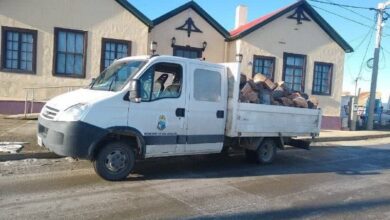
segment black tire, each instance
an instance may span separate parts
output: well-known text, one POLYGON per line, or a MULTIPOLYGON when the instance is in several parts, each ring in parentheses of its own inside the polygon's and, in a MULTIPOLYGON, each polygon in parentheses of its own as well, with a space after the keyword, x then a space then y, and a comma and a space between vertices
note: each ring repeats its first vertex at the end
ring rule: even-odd
POLYGON ((269 164, 273 162, 276 156, 277 145, 273 139, 265 139, 261 144, 257 150, 256 153, 256 162, 258 163, 265 164, 269 164))
POLYGON ((130 173, 133 169, 135 164, 135 153, 133 149, 128 144, 121 142, 112 142, 105 145, 99 152, 93 162, 93 165, 96 173, 101 177, 106 180, 113 181, 119 181, 125 179, 130 173))

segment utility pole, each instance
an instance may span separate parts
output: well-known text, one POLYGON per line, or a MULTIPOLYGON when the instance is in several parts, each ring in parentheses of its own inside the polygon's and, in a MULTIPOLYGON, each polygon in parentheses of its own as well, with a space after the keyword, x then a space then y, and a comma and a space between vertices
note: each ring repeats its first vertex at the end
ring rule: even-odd
POLYGON ((386 7, 390 5, 390 1, 389 1, 385 3, 380 3, 378 4, 377 13, 377 26, 376 41, 374 55, 374 60, 372 74, 371 85, 369 103, 369 109, 367 123, 367 130, 373 130, 374 114, 375 105, 376 93, 377 81, 378 73, 379 57, 381 46, 382 31, 384 23, 383 15, 384 15, 386 8, 386 7))

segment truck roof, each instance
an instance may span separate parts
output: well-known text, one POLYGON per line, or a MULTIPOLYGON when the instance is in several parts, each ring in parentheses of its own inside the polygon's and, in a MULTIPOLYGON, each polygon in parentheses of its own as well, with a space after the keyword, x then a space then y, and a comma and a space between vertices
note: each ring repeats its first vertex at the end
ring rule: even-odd
POLYGON ((195 63, 210 65, 221 67, 223 67, 223 65, 209 62, 204 60, 198 59, 193 59, 180 57, 176 56, 166 55, 152 55, 154 56, 147 55, 143 55, 141 56, 137 56, 125 57, 115 61, 116 62, 120 62, 134 60, 152 60, 150 61, 157 60, 162 60, 177 61, 181 61, 195 63))

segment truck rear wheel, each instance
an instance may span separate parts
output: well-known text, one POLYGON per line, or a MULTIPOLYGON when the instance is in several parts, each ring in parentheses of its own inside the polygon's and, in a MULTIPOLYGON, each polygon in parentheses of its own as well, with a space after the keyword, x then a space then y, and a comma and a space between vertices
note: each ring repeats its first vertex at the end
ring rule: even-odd
POLYGON ((265 139, 261 144, 257 150, 256 153, 256 162, 258 163, 265 164, 269 164, 273 162, 275 158, 276 154, 277 147, 275 141, 271 139, 265 139))
POLYGON ((132 171, 135 164, 135 153, 133 149, 127 144, 122 142, 113 142, 109 143, 102 148, 97 155, 93 163, 94 168, 96 173, 101 177, 106 180, 113 181, 117 181, 125 179, 130 173, 132 171))

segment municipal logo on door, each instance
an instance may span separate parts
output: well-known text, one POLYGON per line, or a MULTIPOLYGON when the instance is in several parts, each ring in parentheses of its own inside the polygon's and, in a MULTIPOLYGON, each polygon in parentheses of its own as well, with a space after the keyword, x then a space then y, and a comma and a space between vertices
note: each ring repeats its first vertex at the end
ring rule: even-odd
POLYGON ((164 130, 166 127, 166 117, 164 115, 160 115, 159 118, 157 126, 158 130, 164 130))

